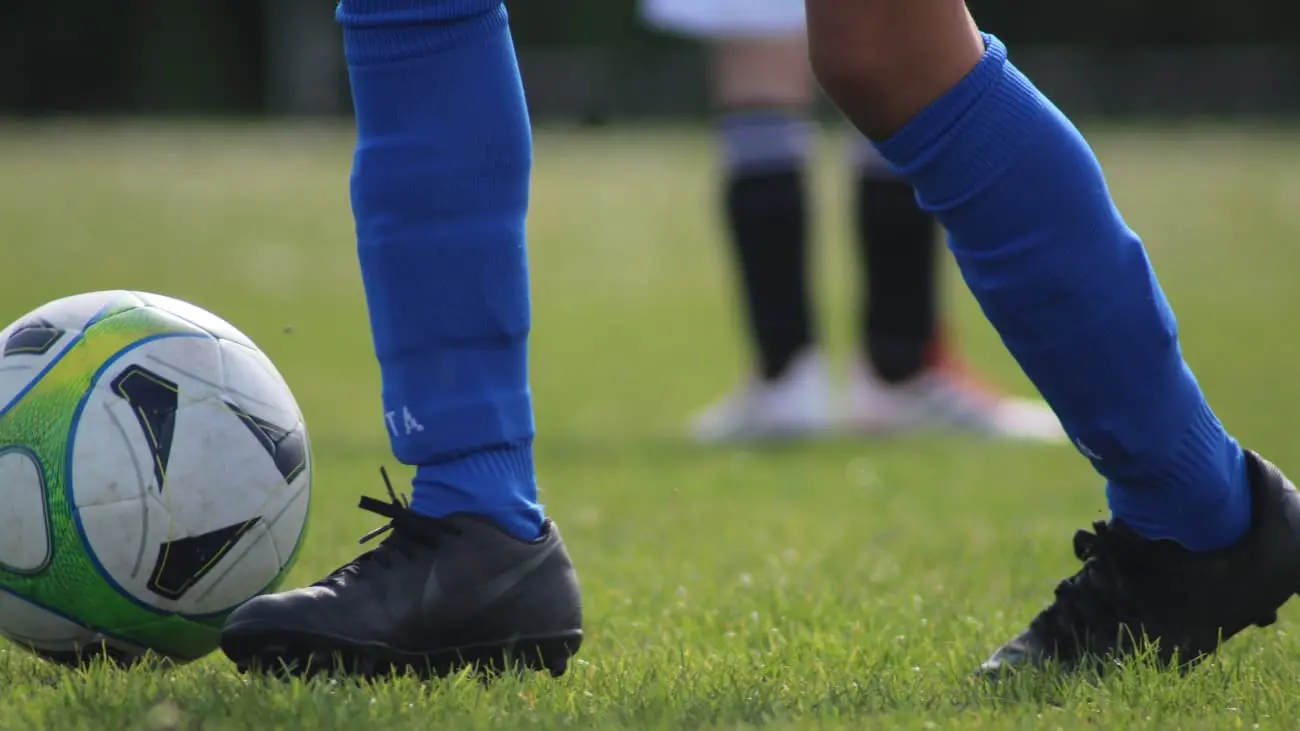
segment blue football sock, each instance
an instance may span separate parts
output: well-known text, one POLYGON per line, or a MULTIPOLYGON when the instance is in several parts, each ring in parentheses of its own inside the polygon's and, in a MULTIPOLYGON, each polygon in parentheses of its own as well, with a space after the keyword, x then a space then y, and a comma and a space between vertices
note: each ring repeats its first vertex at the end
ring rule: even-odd
POLYGON ((396 458, 417 467, 412 504, 415 511, 436 517, 465 512, 489 518, 520 538, 536 538, 542 523, 532 459, 534 425, 528 378, 527 348, 530 314, 525 228, 532 154, 530 128, 505 9, 500 0, 342 0, 336 13, 343 30, 359 132, 351 186, 360 262, 383 384, 385 419, 396 458))
POLYGON ((1097 160, 1075 127, 1007 60, 1005 47, 986 35, 987 54, 970 75, 878 148, 916 186, 921 205, 936 213, 950 234, 950 244, 965 280, 1012 354, 1058 415, 1072 440, 1108 481, 1107 493, 1113 515, 1149 538, 1170 538, 1192 550, 1210 550, 1233 544, 1249 526, 1251 501, 1243 451, 1215 417, 1181 354, 1175 320, 1138 237, 1127 227, 1111 200, 1097 160))

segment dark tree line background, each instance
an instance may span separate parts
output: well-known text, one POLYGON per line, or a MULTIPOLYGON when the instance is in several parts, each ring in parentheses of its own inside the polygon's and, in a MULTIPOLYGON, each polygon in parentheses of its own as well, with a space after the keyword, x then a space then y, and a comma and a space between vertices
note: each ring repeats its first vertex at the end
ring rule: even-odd
MULTIPOLYGON (((252 115, 270 112, 346 112, 346 85, 337 53, 338 33, 330 23, 333 5, 329 0, 8 0, 0 11, 0 112, 11 114, 171 113, 252 115), (313 97, 300 91, 313 83, 318 87, 313 97)), ((1300 4, 1292 0, 1093 0, 1082 2, 1031 0, 971 0, 982 26, 1006 39, 1040 81, 1084 107, 1121 112, 1130 108, 1189 113, 1295 113, 1300 107, 1300 4)), ((533 102, 545 113, 600 114, 692 113, 701 107, 700 53, 687 44, 657 36, 638 26, 634 0, 512 0, 509 4, 533 102)))

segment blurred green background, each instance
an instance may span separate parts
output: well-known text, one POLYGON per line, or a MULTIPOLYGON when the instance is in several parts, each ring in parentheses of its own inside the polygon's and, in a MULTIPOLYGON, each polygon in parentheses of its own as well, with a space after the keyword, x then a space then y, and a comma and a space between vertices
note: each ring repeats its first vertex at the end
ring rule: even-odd
MULTIPOLYGON (((349 109, 345 77, 331 3, 321 0, 234 0, 203 2, 65 0, 55 3, 10 1, 0 9, 0 114, 116 113, 344 115, 349 109)), ((1215 0, 1095 0, 1078 4, 1029 0, 975 0, 970 5, 983 26, 1012 44, 1016 60, 1070 114, 1090 116, 1279 116, 1300 112, 1300 4, 1279 0, 1228 3, 1215 0)), ((700 51, 688 45, 655 35, 637 24, 636 0, 509 1, 535 116, 597 122, 630 117, 697 116, 706 112, 700 51)))

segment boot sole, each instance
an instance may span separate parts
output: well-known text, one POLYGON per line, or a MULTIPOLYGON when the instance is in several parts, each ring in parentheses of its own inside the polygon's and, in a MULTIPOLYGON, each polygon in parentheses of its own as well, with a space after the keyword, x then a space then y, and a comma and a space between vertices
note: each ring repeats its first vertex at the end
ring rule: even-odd
POLYGON ((359 644, 343 638, 279 631, 226 629, 221 639, 221 648, 241 673, 267 674, 283 677, 308 677, 324 674, 337 674, 370 679, 382 678, 396 674, 411 673, 423 678, 444 677, 470 668, 490 675, 524 671, 548 672, 553 677, 562 676, 567 670, 569 660, 582 645, 582 630, 575 630, 542 636, 513 638, 509 640, 441 649, 424 653, 403 651, 384 645, 359 644))

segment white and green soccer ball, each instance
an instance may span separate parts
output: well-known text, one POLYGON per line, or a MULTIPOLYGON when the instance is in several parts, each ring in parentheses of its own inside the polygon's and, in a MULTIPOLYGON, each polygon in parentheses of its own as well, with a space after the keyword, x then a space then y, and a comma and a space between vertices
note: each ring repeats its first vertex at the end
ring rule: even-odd
POLYGON ((181 661, 199 658, 216 648, 222 619, 237 606, 277 585, 294 559, 304 535, 310 492, 310 448, 301 412, 280 373, 254 343, 227 322, 191 304, 152 294, 116 291, 77 295, 44 305, 0 332, 0 635, 49 658, 70 663, 100 653, 128 662, 150 651, 181 661))

